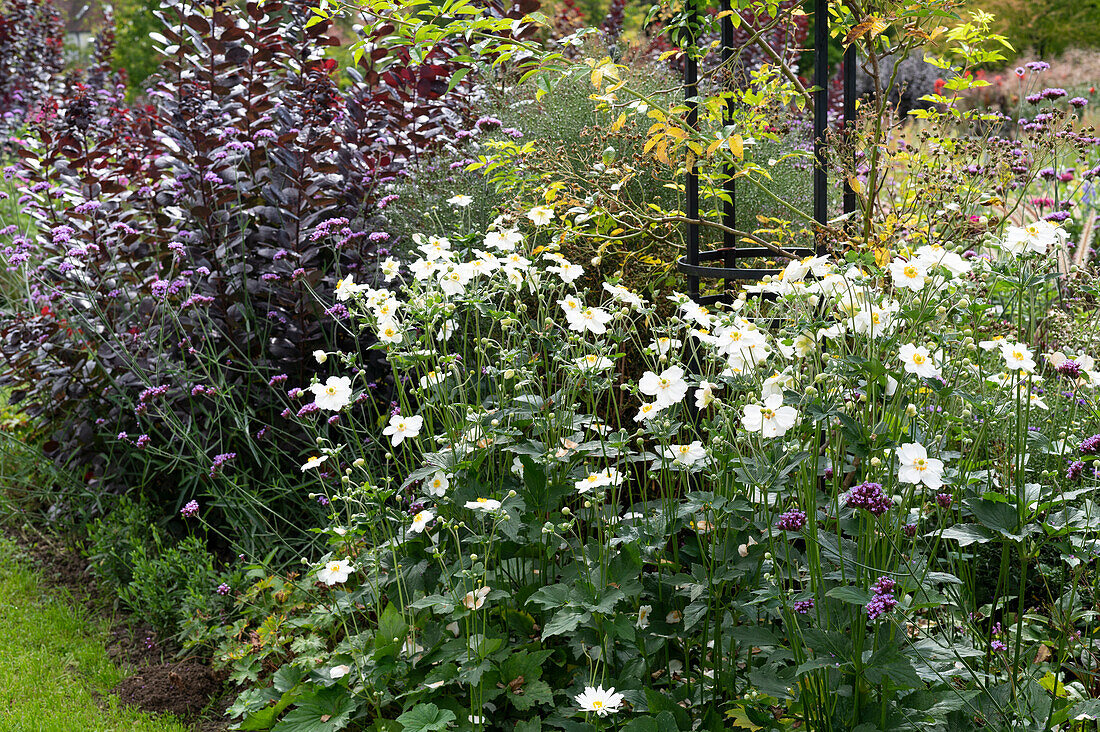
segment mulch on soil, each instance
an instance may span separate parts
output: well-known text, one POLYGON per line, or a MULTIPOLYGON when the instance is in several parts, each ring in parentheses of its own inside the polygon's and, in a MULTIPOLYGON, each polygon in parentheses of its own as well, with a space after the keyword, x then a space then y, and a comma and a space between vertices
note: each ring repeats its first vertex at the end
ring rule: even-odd
POLYGON ((172 642, 160 639, 152 628, 121 611, 114 610, 108 596, 95 585, 85 558, 50 537, 0 527, 4 533, 30 555, 41 575, 44 586, 65 588, 84 608, 106 619, 110 626, 110 638, 107 648, 108 656, 116 665, 133 668, 135 672, 112 690, 122 703, 153 713, 172 713, 182 720, 194 724, 197 732, 223 732, 229 726, 224 711, 236 694, 226 686, 225 675, 196 660, 172 661, 179 649, 172 642))

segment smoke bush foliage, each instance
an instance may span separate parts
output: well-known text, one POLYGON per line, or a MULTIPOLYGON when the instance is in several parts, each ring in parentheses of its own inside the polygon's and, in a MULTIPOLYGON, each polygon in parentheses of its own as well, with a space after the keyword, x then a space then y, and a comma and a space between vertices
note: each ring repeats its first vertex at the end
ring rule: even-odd
POLYGON ((7 131, 20 126, 28 108, 51 90, 51 85, 62 69, 63 29, 60 17, 50 0, 13 0, 0 7, 0 129, 7 131))
MULTIPOLYGON (((93 73, 69 82, 65 94, 44 99, 34 114, 34 135, 22 142, 21 163, 5 171, 37 231, 5 231, 7 263, 30 274, 26 303, 3 322, 0 345, 6 367, 2 380, 29 409, 57 428, 51 456, 87 467, 93 491, 140 489, 169 515, 195 497, 203 502, 205 519, 247 549, 284 545, 300 535, 292 519, 310 515, 308 499, 295 480, 303 436, 288 420, 301 408, 281 383, 309 383, 321 352, 355 344, 356 334, 336 335, 343 308, 333 298, 338 270, 373 282, 390 235, 378 230, 379 190, 414 157, 451 138, 452 127, 464 123, 463 104, 447 92, 447 75, 455 68, 443 48, 418 66, 377 53, 366 56, 366 71, 341 91, 323 48, 334 44, 325 22, 307 28, 308 8, 302 3, 253 2, 241 7, 169 2, 159 14, 163 27, 155 37, 163 58, 147 106, 127 106, 123 86, 109 74, 93 73)), ((383 358, 362 367, 384 388, 383 358)))

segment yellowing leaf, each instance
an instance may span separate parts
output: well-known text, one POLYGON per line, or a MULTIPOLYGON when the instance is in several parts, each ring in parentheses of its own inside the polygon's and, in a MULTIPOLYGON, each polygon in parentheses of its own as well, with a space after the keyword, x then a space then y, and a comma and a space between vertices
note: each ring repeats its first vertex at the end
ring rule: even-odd
POLYGON ((743 707, 738 707, 726 713, 730 724, 733 728, 749 730, 752 732, 763 729, 761 726, 755 724, 749 719, 743 707))
POLYGON ((861 182, 857 177, 853 176, 848 176, 847 181, 850 187, 855 193, 860 194, 862 193, 862 186, 861 182))
POLYGON ((743 159, 744 155, 743 145, 743 141, 740 135, 734 135, 727 139, 727 140, 731 153, 739 159, 743 159))
POLYGON ((625 113, 621 113, 615 122, 610 126, 610 132, 617 132, 622 129, 625 123, 626 119, 625 113))
POLYGON ((845 38, 844 45, 848 45, 861 38, 867 36, 869 41, 881 34, 888 27, 887 23, 880 18, 873 16, 869 16, 851 29, 845 38))

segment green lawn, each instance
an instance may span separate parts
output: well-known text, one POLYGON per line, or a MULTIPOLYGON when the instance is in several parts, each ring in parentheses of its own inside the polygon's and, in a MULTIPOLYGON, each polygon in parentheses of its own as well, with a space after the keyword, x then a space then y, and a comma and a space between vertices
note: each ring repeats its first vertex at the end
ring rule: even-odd
POLYGON ((0 732, 104 732, 110 730, 141 732, 186 732, 190 728, 166 717, 155 717, 118 706, 115 696, 105 696, 126 674, 109 660, 105 650, 107 635, 103 621, 93 618, 61 590, 44 591, 36 574, 28 568, 28 561, 10 541, 0 539, 0 732))

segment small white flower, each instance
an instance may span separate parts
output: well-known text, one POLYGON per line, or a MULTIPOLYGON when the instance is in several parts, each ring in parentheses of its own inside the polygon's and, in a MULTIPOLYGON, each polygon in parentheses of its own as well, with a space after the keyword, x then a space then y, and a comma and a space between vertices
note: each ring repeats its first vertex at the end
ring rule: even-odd
POLYGON ((904 483, 917 484, 922 483, 929 488, 934 490, 939 488, 943 485, 942 476, 944 469, 944 463, 938 459, 928 458, 926 448, 919 443, 907 443, 895 449, 900 465, 898 473, 898 480, 904 483))
POLYGON ((749 404, 745 406, 742 423, 746 430, 752 432, 760 431, 762 436, 768 438, 781 436, 795 425, 799 415, 797 410, 793 407, 783 405, 783 399, 781 395, 772 394, 763 400, 763 404, 749 404))
POLYGON ((317 363, 322 365, 326 362, 328 358, 328 354, 323 350, 318 349, 313 352, 313 356, 317 363))
POLYGON ((609 486, 618 485, 622 484, 622 479, 618 472, 615 468, 609 468, 598 472, 591 472, 583 478, 575 482, 575 489, 581 493, 587 493, 588 491, 609 486))
POLYGON ((408 530, 412 534, 416 534, 424 531, 435 517, 435 514, 429 509, 425 509, 414 515, 413 520, 408 530))
POLYGON ((498 500, 479 497, 473 501, 469 501, 464 504, 465 508, 490 513, 497 511, 501 508, 501 502, 498 500))
POLYGON ((1021 370, 1029 372, 1034 371, 1036 364, 1032 353, 1027 345, 1018 342, 1014 343, 1004 341, 1001 346, 1001 354, 1006 363, 1007 368, 1011 371, 1016 371, 1021 370))
POLYGON ((301 466, 301 471, 304 472, 317 467, 328 459, 328 455, 314 455, 307 459, 306 463, 301 466))
POLYGON ((583 275, 583 268, 579 265, 566 263, 561 265, 548 267, 547 271, 553 272, 559 275, 563 282, 567 283, 571 283, 583 275))
POLYGON ((581 371, 603 371, 613 366, 613 361, 607 357, 595 355, 587 355, 573 360, 573 362, 581 371))
POLYGON ((487 586, 483 586, 474 591, 466 593, 462 601, 464 606, 468 609, 474 611, 481 609, 485 603, 486 598, 492 589, 487 586))
POLYGON ((391 437, 392 445, 397 447, 405 438, 415 438, 421 431, 423 424, 423 417, 418 415, 409 417, 398 415, 392 415, 387 426, 383 431, 383 435, 387 435, 391 437))
POLYGON ((397 259, 390 257, 382 262, 381 267, 381 271, 386 282, 390 282, 399 275, 400 262, 397 259))
POLYGON ((701 441, 696 440, 689 444, 672 444, 662 450, 665 457, 671 459, 676 464, 689 467, 706 458, 706 451, 702 446, 701 441))
POLYGON ((1045 410, 1049 409, 1048 405, 1045 403, 1039 395, 1033 393, 1029 395, 1029 401, 1030 405, 1034 408, 1045 410))
POLYGON ((514 250, 518 244, 523 241, 522 235, 514 229, 499 231, 492 231, 486 234, 484 241, 485 245, 501 251, 509 252, 514 250))
POLYGON ((699 409, 705 409, 715 400, 714 391, 721 388, 721 385, 709 381, 703 380, 695 392, 695 406, 699 409))
POLYGON ((378 323, 378 330, 377 337, 380 342, 393 345, 400 344, 403 340, 403 331, 394 320, 386 320, 378 323))
POLYGON ((537 226, 542 226, 551 222, 553 218, 554 212, 553 208, 546 206, 536 206, 527 213, 527 217, 537 226))
POLYGON ((329 674, 331 679, 335 680, 341 678, 349 673, 350 667, 345 664, 340 664, 342 665, 333 666, 330 670, 329 674))
POLYGON ((650 623, 650 616, 652 612, 652 605, 640 605, 636 623, 636 627, 644 629, 648 627, 650 623))
POLYGON ((924 346, 917 347, 913 344, 904 344, 899 351, 899 357, 903 364, 906 372, 915 374, 922 378, 935 378, 941 375, 934 358, 924 346))
POLYGON ((574 312, 566 311, 566 317, 570 329, 580 333, 588 331, 598 335, 607 332, 606 324, 613 319, 613 315, 599 307, 583 307, 578 311, 574 312))
POLYGON ((683 614, 678 610, 672 610, 666 614, 666 623, 670 624, 674 624, 680 622, 683 618, 683 614))
POLYGON ((437 471, 424 483, 429 494, 436 497, 441 497, 445 495, 449 485, 448 477, 441 471, 437 471))
POLYGON ((435 272, 437 266, 435 262, 424 258, 419 258, 409 265, 409 269, 416 280, 423 281, 431 279, 435 272))
POLYGON ((348 276, 339 280, 336 285, 335 294, 338 301, 346 301, 365 289, 366 285, 356 285, 352 277, 348 276))
POLYGON ((352 394, 350 377, 334 376, 328 378, 324 384, 318 383, 312 385, 308 388, 315 396, 315 402, 319 409, 331 411, 340 411, 350 403, 352 394))
POLYGON ((576 702, 582 711, 587 713, 593 712, 602 717, 618 712, 623 702, 623 695, 615 693, 614 687, 607 690, 600 686, 594 688, 589 686, 580 694, 575 697, 576 702))
POLYGON ((636 414, 633 421, 640 422, 647 421, 661 412, 663 407, 655 403, 642 403, 637 414, 636 414))
POLYGON ((442 342, 450 339, 456 329, 456 322, 452 319, 448 319, 443 322, 441 327, 435 332, 435 339, 442 342))
POLYGON ((1049 248, 1064 242, 1067 233, 1059 227, 1048 221, 1036 221, 1021 228, 1013 226, 1007 228, 1004 248, 1011 253, 1018 256, 1030 251, 1039 254, 1046 254, 1049 248))
POLYGON ((419 381, 419 385, 421 389, 437 386, 442 383, 446 379, 446 375, 447 374, 433 370, 429 370, 419 381))
POLYGON ((893 283, 897 287, 910 289, 915 292, 920 290, 924 287, 927 276, 926 266, 918 260, 893 260, 888 267, 893 283))
POLYGON ((678 366, 671 366, 658 375, 651 371, 646 371, 642 376, 639 382, 639 390, 644 394, 654 397, 654 403, 661 408, 671 406, 682 401, 686 395, 689 386, 684 378, 684 370, 678 366))
POLYGON ((351 563, 346 559, 344 560, 327 562, 322 569, 318 570, 317 575, 317 580, 329 586, 346 582, 350 574, 353 570, 351 563))
POLYGON ((468 206, 473 202, 473 198, 471 196, 463 194, 457 194, 447 200, 447 202, 457 207, 464 207, 468 206))
POLYGON ((682 341, 668 337, 657 337, 649 346, 660 355, 667 355, 673 349, 679 349, 682 345, 682 341))
POLYGON ((640 297, 626 288, 619 286, 611 285, 610 283, 604 282, 602 286, 604 290, 611 294, 615 299, 620 301, 637 310, 639 310, 644 307, 645 301, 640 297))

